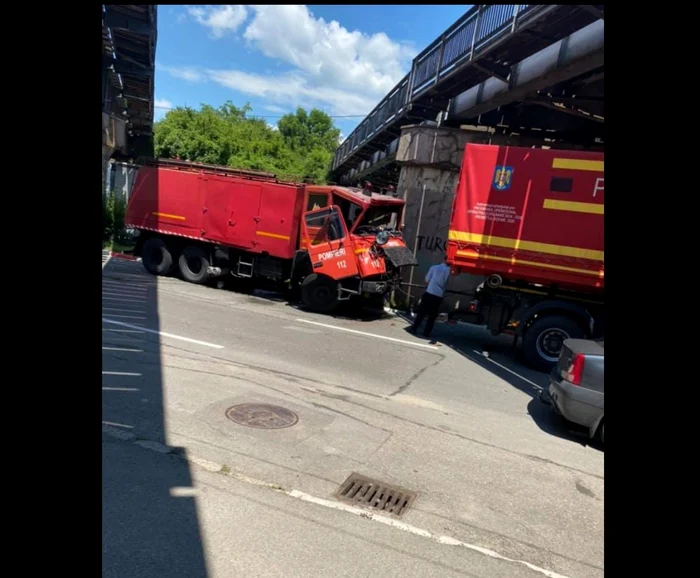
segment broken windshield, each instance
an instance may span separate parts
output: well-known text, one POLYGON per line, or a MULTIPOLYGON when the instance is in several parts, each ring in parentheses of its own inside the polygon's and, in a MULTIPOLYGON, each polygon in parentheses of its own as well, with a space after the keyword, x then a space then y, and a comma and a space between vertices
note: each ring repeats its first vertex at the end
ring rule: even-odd
POLYGON ((395 229, 398 227, 399 219, 399 211, 397 208, 388 206, 375 206, 369 208, 360 219, 358 230, 364 227, 372 228, 373 229, 382 227, 391 229, 395 229))

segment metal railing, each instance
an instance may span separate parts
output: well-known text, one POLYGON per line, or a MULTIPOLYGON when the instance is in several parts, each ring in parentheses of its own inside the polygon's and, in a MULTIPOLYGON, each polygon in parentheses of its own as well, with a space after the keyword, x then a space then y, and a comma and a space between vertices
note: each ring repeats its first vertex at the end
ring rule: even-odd
POLYGON ((441 78, 457 69, 465 62, 474 59, 476 54, 488 48, 490 44, 502 36, 515 30, 519 21, 523 16, 549 7, 546 5, 477 5, 468 11, 420 54, 413 60, 412 69, 380 102, 356 128, 336 151, 332 165, 333 171, 344 162, 356 150, 364 145, 373 135, 389 125, 403 113, 408 105, 418 96, 426 90, 438 84, 441 78))

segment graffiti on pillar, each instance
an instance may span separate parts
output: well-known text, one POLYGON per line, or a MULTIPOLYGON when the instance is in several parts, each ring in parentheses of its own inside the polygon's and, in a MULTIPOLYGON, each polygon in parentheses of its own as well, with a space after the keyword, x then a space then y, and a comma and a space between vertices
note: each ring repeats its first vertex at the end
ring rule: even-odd
POLYGON ((419 235, 417 238, 417 251, 426 251, 432 253, 438 252, 443 253, 446 251, 446 245, 445 241, 441 238, 436 236, 425 236, 419 235))

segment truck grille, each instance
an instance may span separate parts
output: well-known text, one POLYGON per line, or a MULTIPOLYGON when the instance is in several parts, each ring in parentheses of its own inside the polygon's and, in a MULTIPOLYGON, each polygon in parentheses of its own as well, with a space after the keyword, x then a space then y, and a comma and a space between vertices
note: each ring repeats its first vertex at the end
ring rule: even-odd
POLYGON ((407 247, 384 247, 383 250, 386 257, 394 267, 415 266, 419 264, 411 252, 407 247))

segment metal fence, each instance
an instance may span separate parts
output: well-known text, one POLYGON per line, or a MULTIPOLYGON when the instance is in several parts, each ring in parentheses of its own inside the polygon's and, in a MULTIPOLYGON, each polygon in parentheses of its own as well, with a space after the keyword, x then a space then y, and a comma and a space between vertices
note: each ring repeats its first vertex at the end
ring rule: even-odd
POLYGON ((477 5, 472 8, 413 60, 412 69, 356 128, 336 151, 333 162, 332 169, 336 169, 340 165, 356 150, 361 147, 376 134, 402 115, 408 105, 425 91, 439 83, 440 79, 461 67, 466 62, 474 59, 479 52, 486 50, 489 46, 503 35, 513 32, 524 15, 529 15, 548 7, 547 5, 477 5))

